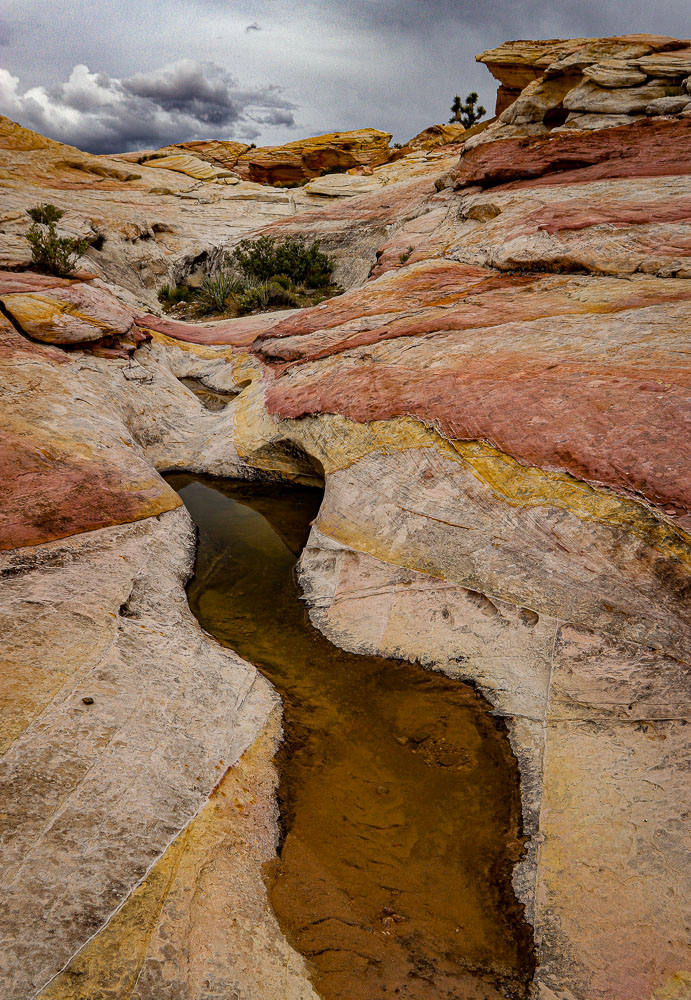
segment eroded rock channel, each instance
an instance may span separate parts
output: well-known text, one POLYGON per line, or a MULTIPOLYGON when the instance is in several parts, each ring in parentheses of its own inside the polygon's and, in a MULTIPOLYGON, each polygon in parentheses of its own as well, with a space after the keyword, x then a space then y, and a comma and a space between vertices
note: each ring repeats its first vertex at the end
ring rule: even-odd
POLYGON ((272 907, 289 942, 309 960, 315 987, 324 1000, 369 1000, 376 996, 395 995, 413 1000, 524 998, 533 969, 531 933, 512 891, 511 870, 523 851, 518 769, 500 722, 489 713, 490 706, 471 687, 407 662, 352 654, 336 648, 310 624, 295 578, 295 566, 321 501, 319 489, 262 486, 176 474, 169 477, 200 529, 196 573, 187 591, 191 608, 205 629, 258 667, 281 692, 284 703, 284 739, 278 758, 282 839, 279 858, 265 875, 272 907))

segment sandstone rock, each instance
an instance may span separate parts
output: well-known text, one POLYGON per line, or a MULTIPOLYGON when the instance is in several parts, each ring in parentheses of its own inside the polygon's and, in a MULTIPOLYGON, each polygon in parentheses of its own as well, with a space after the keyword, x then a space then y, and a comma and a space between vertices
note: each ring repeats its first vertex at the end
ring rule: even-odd
POLYGON ((646 74, 636 68, 635 62, 631 61, 611 59, 583 67, 583 75, 601 87, 611 88, 632 87, 646 82, 646 74))
POLYGON ((389 156, 389 142, 392 135, 373 129, 362 129, 352 132, 332 133, 294 142, 278 147, 265 147, 249 150, 238 158, 235 168, 239 175, 249 180, 273 184, 296 184, 334 170, 345 170, 359 164, 373 166, 386 162, 389 156))
MULTIPOLYGON (((541 78, 527 85, 516 100, 498 117, 500 122, 512 125, 524 125, 532 123, 544 123, 549 125, 551 120, 555 118, 554 113, 555 109, 561 109, 563 100, 572 88, 572 80, 560 77, 555 79, 545 80, 541 78)), ((555 124, 561 124, 566 116, 565 111, 562 118, 557 114, 555 124)))
POLYGON ((159 169, 173 170, 187 175, 197 180, 214 181, 220 178, 229 176, 229 172, 221 170, 206 160, 186 153, 178 153, 170 155, 161 155, 157 154, 144 160, 148 166, 159 169))
POLYGON ((359 176, 347 174, 330 174, 310 181, 305 185, 305 191, 310 194, 331 197, 351 197, 369 193, 376 190, 382 186, 382 182, 378 177, 359 176))
POLYGON ((108 991, 125 990, 135 976, 140 1000, 156 1000, 173 985, 181 996, 187 995, 190 974, 220 995, 277 997, 287 1000, 318 1000, 309 983, 305 960, 288 945, 266 900, 266 890, 261 874, 263 865, 275 858, 275 812, 276 776, 272 759, 281 731, 274 715, 251 747, 225 774, 192 823, 168 848, 124 904, 48 986, 38 994, 38 1000, 73 1000, 77 996, 97 997, 108 991), (198 912, 194 922, 179 921, 179 913, 198 912), (235 931, 227 933, 230 921, 235 931))
POLYGON ((20 1000, 39 991, 128 897, 158 856, 205 802, 209 790, 252 742, 277 702, 266 681, 248 664, 207 638, 189 612, 183 585, 192 565, 194 538, 186 511, 179 510, 137 523, 80 534, 75 538, 3 556, 4 675, 10 686, 12 719, 3 754, 2 864, 10 882, 0 907, 3 991, 8 1000, 20 1000), (94 706, 84 706, 81 695, 94 694, 94 706))
POLYGON ((691 102, 689 102, 688 95, 683 95, 679 97, 667 97, 659 98, 651 102, 646 108, 646 114, 650 116, 659 115, 674 115, 684 111, 687 107, 691 107, 691 102))
POLYGON ((642 86, 613 89, 602 87, 588 80, 569 92, 564 99, 564 106, 570 110, 587 113, 620 114, 643 113, 652 100, 665 97, 665 84, 658 81, 650 81, 642 86))
POLYGON ((564 124, 553 131, 587 130, 592 131, 607 128, 614 128, 631 125, 634 121, 639 120, 641 116, 623 115, 589 114, 577 112, 570 112, 564 124))
POLYGON ((403 150, 430 150, 439 146, 462 141, 466 129, 459 122, 450 124, 441 124, 430 126, 409 140, 404 145, 403 150))
POLYGON ((667 78, 680 81, 691 74, 691 45, 685 48, 672 51, 658 53, 640 58, 637 62, 642 71, 650 76, 667 78))
POLYGON ((250 149, 249 144, 235 141, 221 140, 198 140, 178 143, 165 147, 158 151, 174 154, 181 152, 188 152, 199 158, 207 161, 226 170, 231 170, 235 165, 239 157, 250 149))
POLYGON ((133 330, 133 316, 98 279, 87 282, 26 275, 24 283, 26 290, 5 291, 5 287, 19 284, 13 276, 9 276, 9 282, 0 272, 0 301, 11 318, 28 336, 46 343, 61 344, 76 344, 108 338, 127 337, 133 330))
POLYGON ((686 121, 659 122, 642 120, 629 126, 597 131, 595 135, 555 134, 529 143, 519 139, 479 146, 462 153, 455 175, 458 186, 477 184, 488 186, 515 181, 541 178, 541 183, 563 183, 578 178, 582 181, 619 177, 654 176, 689 173, 688 157, 691 146, 691 132, 686 121))
MULTIPOLYGON (((629 35, 603 39, 585 39, 530 41, 523 40, 506 43, 477 56, 477 60, 485 64, 495 78, 501 82, 497 98, 496 114, 501 114, 526 86, 539 77, 568 76, 575 82, 588 67, 622 61, 628 63, 634 61, 634 71, 640 57, 652 57, 652 53, 663 53, 667 48, 678 49, 681 43, 669 37, 648 35, 629 35)), ((652 73, 649 69, 641 69, 645 75, 666 75, 652 73)), ((659 59, 665 62, 666 54, 659 59)))

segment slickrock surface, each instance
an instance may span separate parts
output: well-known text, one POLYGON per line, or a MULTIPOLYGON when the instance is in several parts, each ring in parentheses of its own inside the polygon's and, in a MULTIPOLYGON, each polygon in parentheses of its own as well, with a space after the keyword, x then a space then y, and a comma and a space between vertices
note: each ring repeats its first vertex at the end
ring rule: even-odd
POLYGON ((476 684, 507 723, 521 773, 527 851, 513 882, 535 932, 537 1000, 681 1000, 691 990, 687 890, 689 591, 689 330, 691 326, 689 120, 686 106, 654 103, 688 94, 690 42, 653 36, 624 37, 508 43, 479 57, 501 82, 496 122, 383 162, 387 135, 366 129, 371 172, 333 174, 289 191, 219 176, 251 160, 272 184, 323 172, 324 159, 308 164, 308 142, 267 152, 211 142, 122 157, 92 157, 3 120, 0 135, 2 208, 0 515, 4 677, 3 823, 2 984, 8 999, 313 998, 308 969, 283 939, 266 902, 259 866, 273 853, 277 832, 270 759, 277 728, 275 697, 253 668, 202 634, 187 608, 182 585, 193 564, 190 519, 156 469, 325 483, 325 497, 299 568, 312 620, 335 643, 354 651, 401 656, 476 684), (320 238, 347 293, 313 308, 195 325, 156 316, 159 285, 213 267, 244 235, 263 232, 320 238), (29 273, 26 208, 44 200, 65 209, 59 228, 93 242, 73 280, 61 281, 29 273), (193 377, 228 403, 210 412, 179 379, 193 377), (186 156, 212 171, 196 177, 164 161, 186 156))

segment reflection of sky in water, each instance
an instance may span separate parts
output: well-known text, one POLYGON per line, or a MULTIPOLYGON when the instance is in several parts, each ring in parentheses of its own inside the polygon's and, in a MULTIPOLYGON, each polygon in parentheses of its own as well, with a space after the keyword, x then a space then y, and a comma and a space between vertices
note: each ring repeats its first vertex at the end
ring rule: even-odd
POLYGON ((189 588, 190 605, 205 629, 259 667, 283 694, 285 741, 279 753, 281 815, 287 831, 280 858, 269 878, 270 901, 290 942, 311 960, 319 993, 327 1000, 368 1000, 406 986, 401 995, 416 1000, 453 997, 505 997, 504 980, 521 996, 530 971, 530 934, 513 896, 509 870, 520 854, 518 772, 505 733, 482 699, 466 685, 402 661, 345 653, 311 626, 294 580, 293 569, 321 500, 321 491, 169 476, 200 528, 196 575, 189 588))

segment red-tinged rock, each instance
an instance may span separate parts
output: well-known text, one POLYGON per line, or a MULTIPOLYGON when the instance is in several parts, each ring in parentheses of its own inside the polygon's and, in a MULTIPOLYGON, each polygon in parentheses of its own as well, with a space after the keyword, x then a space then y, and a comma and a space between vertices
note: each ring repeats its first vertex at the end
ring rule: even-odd
POLYGON ((65 279, 50 275, 41 274, 31 271, 14 272, 10 271, 0 271, 0 296, 5 295, 32 292, 40 292, 47 289, 62 287, 68 287, 76 279, 65 279))
POLYGON ((556 275, 499 273, 490 270, 437 259, 422 262, 414 267, 392 272, 363 289, 358 289, 309 310, 302 310, 257 338, 255 350, 266 362, 275 363, 312 361, 350 349, 405 337, 419 337, 493 327, 512 322, 531 321, 541 318, 583 314, 613 314, 650 305, 691 299, 691 291, 682 280, 672 287, 655 281, 633 284, 597 279, 585 291, 580 280, 556 275))
POLYGON ((630 125, 585 133, 553 133, 543 137, 500 140, 478 146, 462 154, 454 174, 457 189, 478 185, 484 187, 528 182, 532 185, 582 182, 613 178, 691 174, 691 118, 665 121, 643 120, 630 125))
MULTIPOLYGON (((27 289, 0 293, 0 300, 7 313, 18 327, 33 339, 52 344, 73 345, 99 341, 106 337, 126 337, 133 328, 133 314, 97 279, 90 283, 55 278, 46 280, 38 274, 27 280, 27 289)), ((10 287, 17 286, 17 275, 12 275, 5 283, 10 287)))
POLYGON ((148 314, 137 316, 135 322, 140 330, 153 331, 179 341, 203 345, 225 345, 239 347, 247 346, 253 343, 257 337, 285 318, 286 311, 275 313, 262 313, 209 324, 194 324, 158 317, 148 314))
POLYGON ((687 281, 641 277, 632 280, 554 275, 498 275, 458 265, 454 282, 453 263, 447 261, 448 271, 435 279, 439 300, 431 302, 422 277, 435 271, 427 262, 414 268, 423 287, 419 295, 405 288, 407 269, 390 273, 366 289, 333 301, 320 314, 314 309, 290 318, 259 340, 255 349, 266 362, 278 362, 266 391, 270 412, 290 419, 324 412, 339 413, 359 422, 409 415, 435 427, 449 439, 486 439, 524 464, 568 472, 578 478, 641 495, 684 516, 691 507, 691 477, 679 449, 688 415, 691 375, 676 347, 691 316, 687 281))
POLYGON ((78 376, 70 372, 65 352, 32 343, 23 337, 0 315, 0 364, 5 403, 0 448, 0 551, 32 545, 102 527, 139 520, 179 506, 179 499, 138 451, 123 424, 117 425, 117 415, 111 410, 102 421, 94 418, 94 394, 88 398, 78 376))
POLYGON ((537 223, 537 229, 550 233, 578 230, 600 225, 620 227, 648 225, 658 223, 676 223, 691 219, 691 197, 680 198, 670 202, 656 201, 620 202, 603 200, 598 203, 585 199, 547 205, 525 217, 526 231, 532 223, 537 223))

